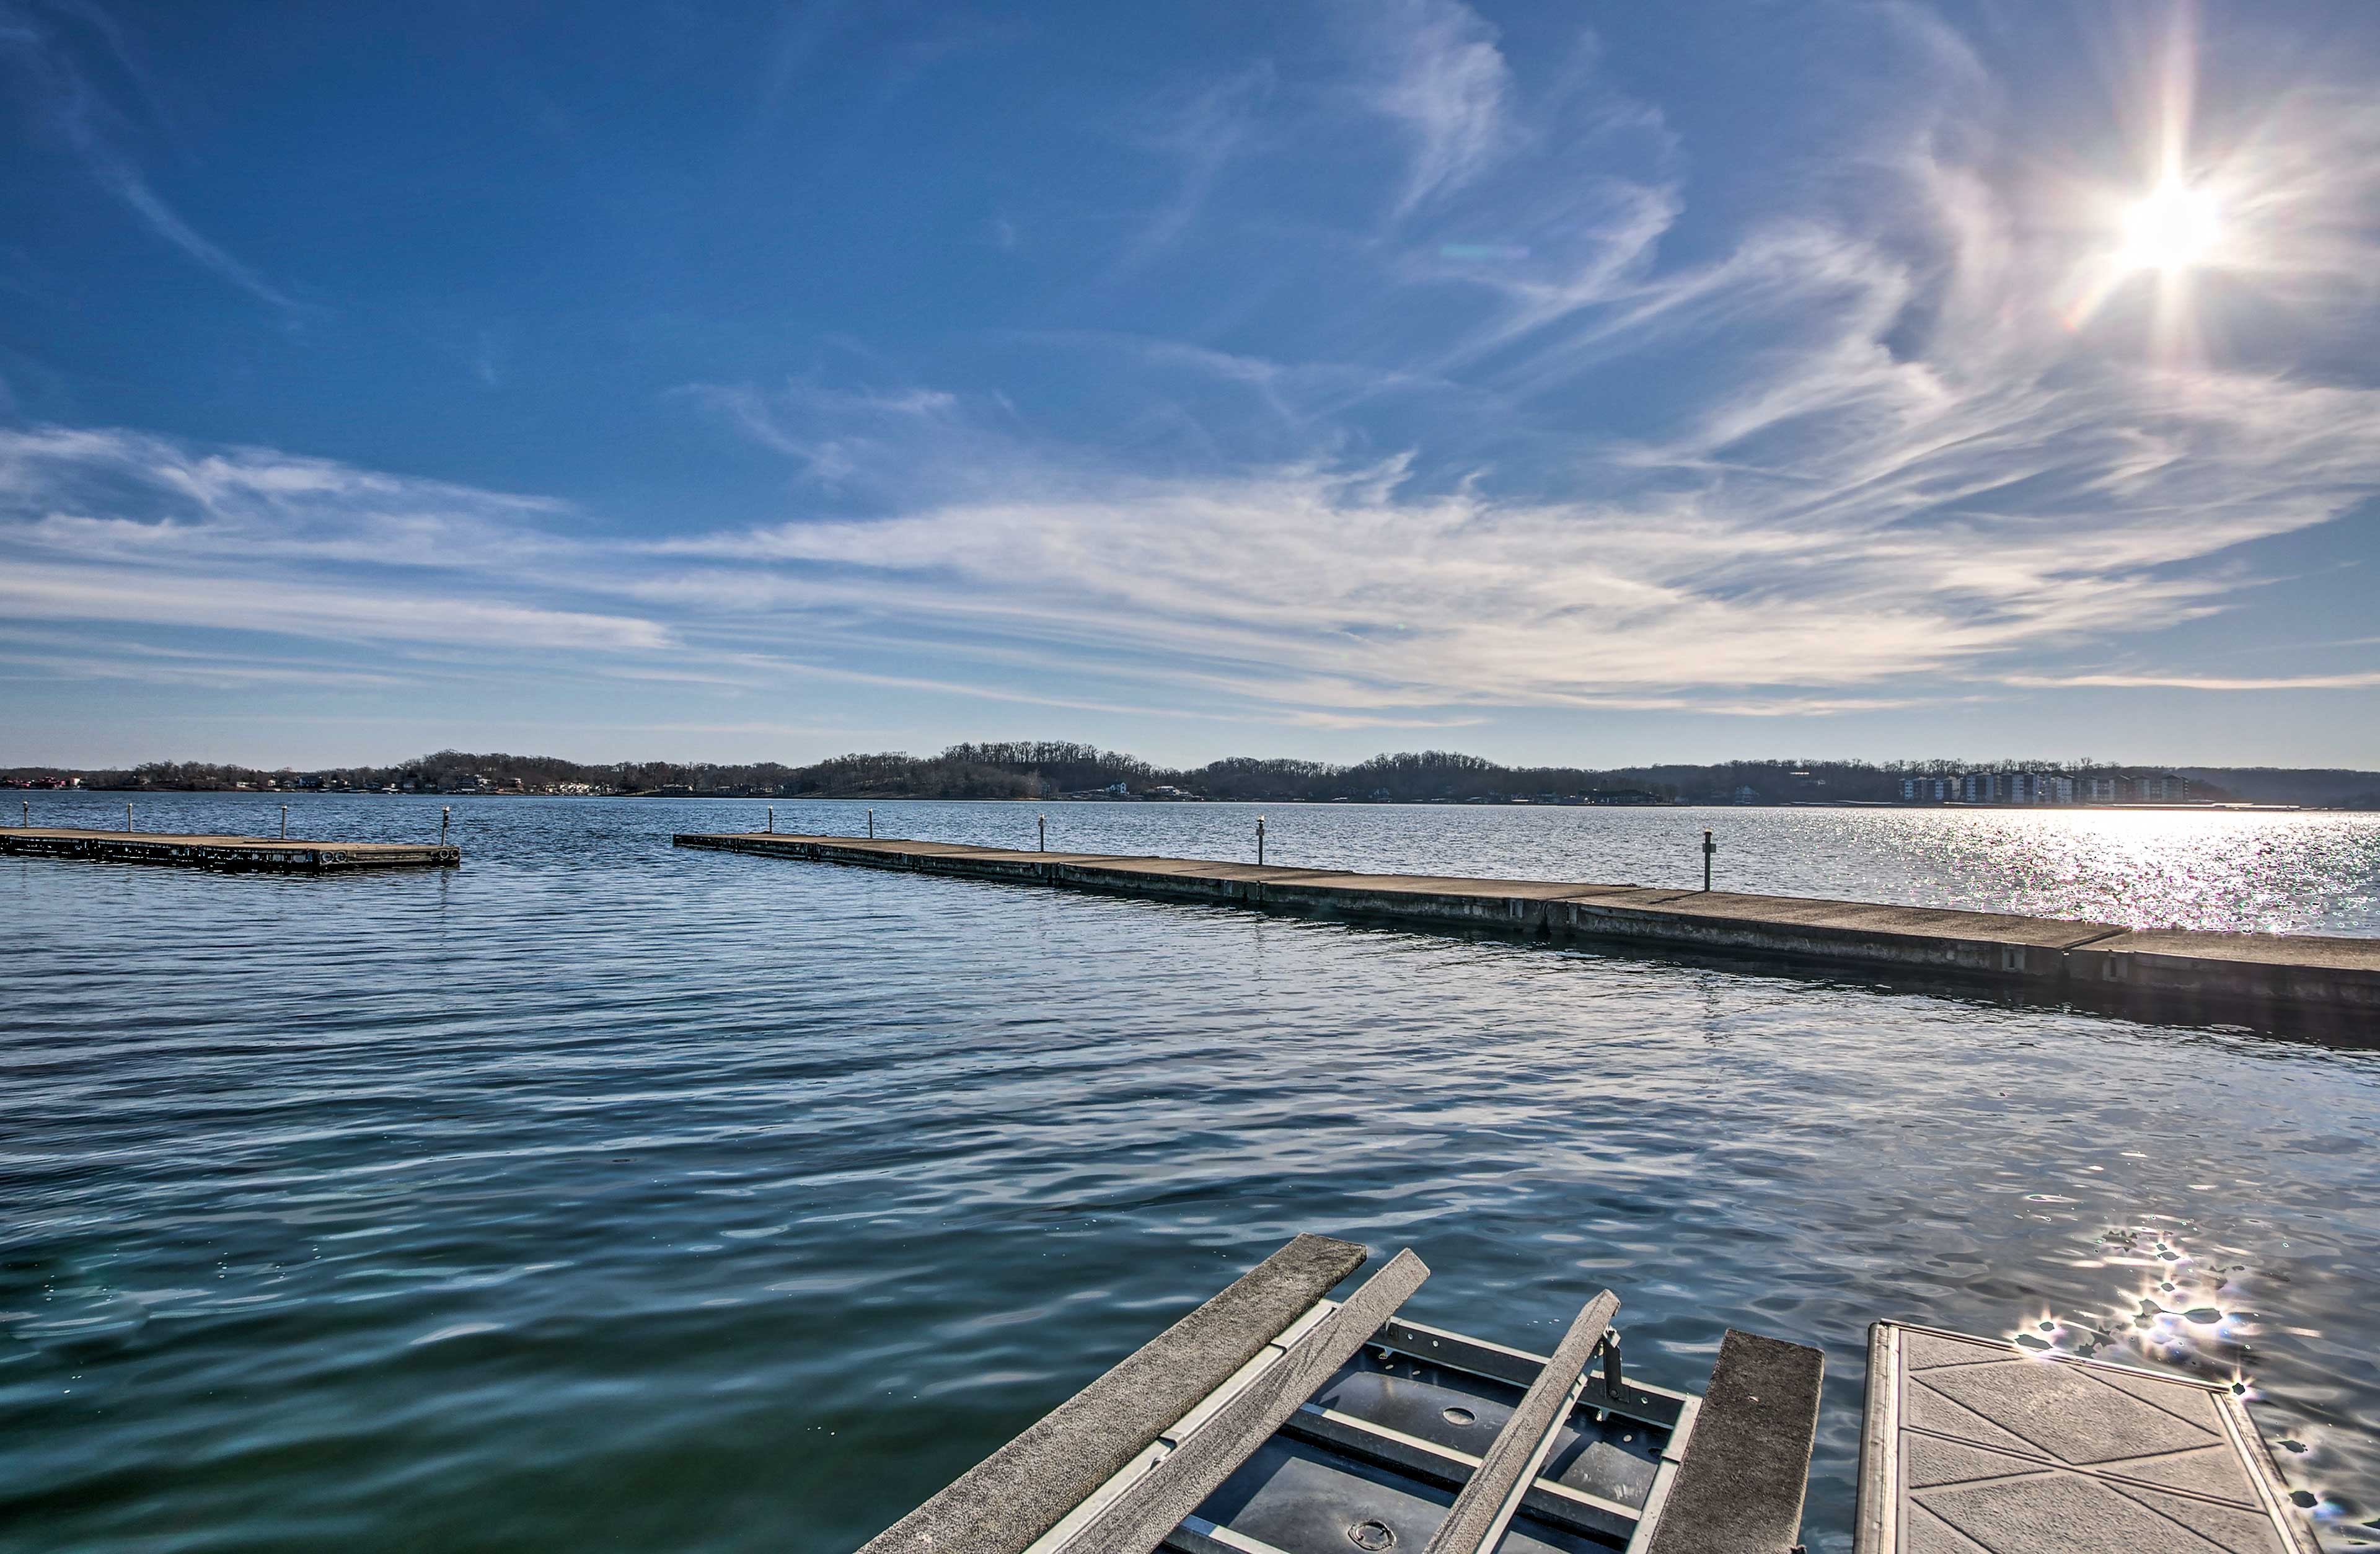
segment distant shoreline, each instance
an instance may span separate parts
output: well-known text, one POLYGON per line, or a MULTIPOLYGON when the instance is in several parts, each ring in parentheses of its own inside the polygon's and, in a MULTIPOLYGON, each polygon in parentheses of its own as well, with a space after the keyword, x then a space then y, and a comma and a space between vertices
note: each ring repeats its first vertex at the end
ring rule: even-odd
POLYGON ((1016 741, 954 745, 929 757, 897 752, 847 754, 805 764, 648 761, 589 763, 552 757, 444 750, 390 764, 269 770, 231 763, 158 761, 126 769, 0 766, 0 787, 115 792, 397 792, 455 795, 518 794, 774 799, 1196 802, 1462 804, 1520 807, 1904 807, 2380 810, 2380 771, 2337 769, 2128 765, 2106 762, 1765 760, 1613 766, 1511 765, 1455 751, 1388 752, 1351 765, 1281 758, 1230 758, 1178 769, 1078 742, 1016 741))
POLYGON ((1402 807, 1617 808, 1684 810, 1767 808, 1866 811, 1937 811, 2009 813, 2358 814, 2375 811, 2352 806, 2222 801, 2163 803, 2022 803, 1915 802, 1883 800, 1723 800, 1682 798, 1652 802, 1544 801, 1526 798, 1422 799, 1411 798, 1208 797, 1197 795, 1158 799, 1137 795, 1043 797, 851 793, 761 794, 731 792, 675 793, 647 791, 581 794, 463 790, 389 793, 378 790, 248 789, 89 786, 75 788, 0 788, 0 794, 202 795, 264 799, 320 797, 486 798, 491 799, 563 798, 767 803, 827 802, 880 805, 945 803, 1061 806, 1220 804, 1402 807))

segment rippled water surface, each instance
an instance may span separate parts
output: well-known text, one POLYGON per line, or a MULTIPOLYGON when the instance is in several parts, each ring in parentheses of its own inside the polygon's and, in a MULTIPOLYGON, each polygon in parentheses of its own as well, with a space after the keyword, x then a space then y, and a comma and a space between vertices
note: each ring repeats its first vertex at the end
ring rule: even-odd
MULTIPOLYGON (((1813 1549, 1847 1550, 1866 1324, 1896 1316, 2248 1379, 2257 1417, 2340 1548, 2380 1539, 2379 1059, 2366 1050, 1892 988, 672 849, 670 832, 759 826, 754 803, 455 800, 463 870, 310 880, 0 858, 7 931, 0 1043, 0 1549, 848 1549, 1298 1229, 1416 1248, 1438 1270, 1409 1309, 1498 1340, 1544 1346, 1595 1288, 1618 1290, 1633 1369, 1698 1388, 1730 1324, 1823 1345, 1830 1375, 1806 1532, 1813 1549)), ((1269 810, 1269 861, 1683 884, 1704 825, 1720 832, 1719 881, 1742 888, 2053 911, 2117 920, 2380 934, 2380 828, 2368 817, 1330 808, 1269 810)), ((1234 806, 879 806, 886 832, 1024 844, 1046 811, 1054 847, 1243 856, 1255 812, 1234 806)), ((298 799, 292 832, 389 839, 435 834, 435 800, 298 799)), ((139 799, 145 829, 272 831, 273 801, 195 796, 139 799)), ((779 829, 858 830, 856 806, 779 804, 779 829)), ((36 798, 59 821, 121 800, 36 798)))

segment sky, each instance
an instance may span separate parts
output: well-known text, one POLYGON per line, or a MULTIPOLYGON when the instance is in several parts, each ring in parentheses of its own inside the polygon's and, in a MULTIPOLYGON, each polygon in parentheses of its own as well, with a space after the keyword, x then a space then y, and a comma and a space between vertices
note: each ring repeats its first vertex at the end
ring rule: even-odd
POLYGON ((1161 761, 1435 748, 1581 766, 1776 756, 2380 766, 2380 6, 1545 3, 726 5, 110 6, 95 0, 0 2, 0 763, 221 759, 271 766, 387 761, 445 747, 613 759, 799 760, 987 738, 1082 739, 1161 761))

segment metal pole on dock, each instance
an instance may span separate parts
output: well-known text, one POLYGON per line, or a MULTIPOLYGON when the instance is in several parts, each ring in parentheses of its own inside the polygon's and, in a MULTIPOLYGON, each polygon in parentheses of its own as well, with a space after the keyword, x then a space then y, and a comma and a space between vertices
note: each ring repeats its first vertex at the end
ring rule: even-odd
POLYGON ((773 834, 773 807, 769 807, 767 813, 767 830, 770 834, 773 834))
POLYGON ((451 807, 442 807, 442 816, 440 844, 442 847, 446 844, 451 814, 451 807))
POLYGON ((867 812, 867 834, 869 839, 873 839, 875 834, 873 821, 873 810, 871 807, 867 812))
POLYGON ((285 804, 280 807, 280 838, 285 840, 287 836, 287 824, 288 807, 285 804))
POLYGON ((1711 889, 1712 857, 1717 849, 1712 832, 1706 829, 1702 849, 1704 856, 1704 873, 1703 891, 1707 892, 1711 889))
POLYGON ((133 831, 133 805, 128 801, 126 805, 126 819, 125 830, 128 833, 133 831))
POLYGON ((1046 815, 1038 817, 1038 851, 1046 853, 1047 849, 1046 826, 1046 815))
POLYGON ((1258 816, 1257 822, 1257 862, 1261 867, 1264 859, 1266 823, 1264 817, 1258 816))
POLYGON ((20 801, 23 812, 22 822, 22 829, 30 829, 30 801, 20 801))

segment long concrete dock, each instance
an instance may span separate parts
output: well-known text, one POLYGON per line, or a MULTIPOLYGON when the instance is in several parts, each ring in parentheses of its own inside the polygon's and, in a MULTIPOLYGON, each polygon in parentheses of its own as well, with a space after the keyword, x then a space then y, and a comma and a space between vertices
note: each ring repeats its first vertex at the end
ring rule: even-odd
POLYGON ((373 868, 455 868, 461 864, 460 849, 452 845, 273 839, 229 835, 194 835, 123 832, 10 827, 0 830, 0 855, 171 866, 228 871, 327 872, 373 868))
POLYGON ((2059 997, 2335 1016, 2365 1029, 2380 1013, 2380 940, 2126 929, 2119 925, 1962 910, 1608 884, 1387 875, 1193 859, 1020 851, 937 843, 759 832, 675 835, 681 846, 1245 907, 1386 920, 1421 929, 1488 929, 1515 934, 1739 954, 1792 962, 1946 973, 2059 997))

